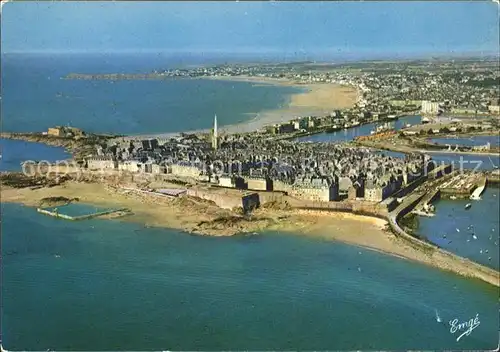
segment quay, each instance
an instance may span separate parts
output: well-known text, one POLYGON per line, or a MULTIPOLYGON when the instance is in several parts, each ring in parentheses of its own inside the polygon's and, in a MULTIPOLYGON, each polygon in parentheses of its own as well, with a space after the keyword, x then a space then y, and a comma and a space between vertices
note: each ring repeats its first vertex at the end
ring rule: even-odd
POLYGON ((90 214, 83 215, 77 216, 71 216, 66 214, 58 213, 57 208, 54 210, 50 210, 46 208, 37 208, 37 212, 47 215, 68 220, 74 221, 85 220, 98 217, 107 215, 111 215, 122 216, 130 213, 130 210, 126 208, 112 209, 107 210, 90 214))
POLYGON ((476 189, 480 189, 482 194, 482 192, 486 186, 486 178, 483 174, 472 173, 470 174, 458 174, 453 177, 449 180, 443 183, 440 187, 441 195, 447 197, 452 196, 462 198, 467 198, 472 196, 476 189))

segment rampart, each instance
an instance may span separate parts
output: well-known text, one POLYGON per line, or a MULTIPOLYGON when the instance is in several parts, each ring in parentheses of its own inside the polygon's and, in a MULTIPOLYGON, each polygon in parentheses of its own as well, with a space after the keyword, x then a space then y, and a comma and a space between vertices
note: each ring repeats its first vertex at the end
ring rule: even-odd
POLYGON ((207 200, 212 201, 219 207, 225 209, 232 209, 236 207, 243 207, 242 197, 245 195, 242 193, 238 195, 231 193, 214 192, 214 190, 207 189, 207 190, 200 189, 194 188, 188 188, 186 194, 192 197, 196 197, 207 200))

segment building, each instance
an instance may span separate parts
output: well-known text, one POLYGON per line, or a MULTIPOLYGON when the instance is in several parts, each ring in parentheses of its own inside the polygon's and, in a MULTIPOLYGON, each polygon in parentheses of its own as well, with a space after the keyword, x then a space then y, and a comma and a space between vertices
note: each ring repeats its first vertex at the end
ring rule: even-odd
POLYGON ((361 181, 356 180, 348 190, 348 197, 346 197, 350 200, 354 200, 358 198, 364 198, 365 194, 364 183, 361 179, 361 181))
POLYGON ((52 128, 48 128, 47 135, 58 137, 81 137, 85 136, 85 133, 80 129, 73 127, 65 126, 67 127, 61 126, 57 126, 52 128))
POLYGON ((123 171, 125 171, 135 173, 139 172, 141 170, 140 165, 140 164, 138 161, 128 160, 126 161, 125 161, 118 163, 118 170, 123 171))
POLYGON ((223 187, 234 188, 235 186, 234 180, 233 177, 229 176, 218 176, 219 186, 223 187))
POLYGON ((58 126, 53 128, 48 128, 48 130, 47 134, 51 136, 60 137, 64 136, 64 132, 62 128, 58 126))
POLYGON ((151 172, 154 174, 165 174, 166 172, 166 170, 164 166, 159 164, 153 163, 151 172))
POLYGON ((273 191, 277 192, 281 192, 288 193, 292 191, 292 184, 278 180, 273 180, 273 191))
POLYGON ((295 131, 295 126, 293 122, 289 122, 289 123, 280 124, 278 128, 278 133, 282 134, 291 133, 295 131))
POLYGON ((499 114, 500 112, 500 106, 498 105, 490 105, 488 108, 488 109, 490 113, 494 113, 499 114))
POLYGON ((217 150, 218 148, 218 130, 217 121, 217 117, 215 114, 214 119, 214 123, 212 131, 212 139, 211 141, 212 149, 217 150))
POLYGON ((245 181, 249 190, 269 191, 273 191, 273 186, 272 181, 270 178, 266 177, 244 177, 245 181))
POLYGON ((193 165, 190 163, 186 164, 182 163, 177 163, 179 164, 172 164, 170 168, 171 174, 176 176, 183 177, 189 177, 198 178, 202 172, 201 166, 200 168, 199 165, 193 165))
POLYGON ((437 114, 439 110, 439 103, 437 102, 426 101, 424 100, 421 105, 421 112, 424 114, 437 114))
POLYGON ((365 200, 370 201, 376 202, 380 202, 392 195, 396 190, 400 189, 403 180, 394 180, 391 178, 385 177, 378 180, 368 180, 366 184, 365 191, 365 200))
POLYGON ((105 156, 95 156, 87 159, 87 168, 91 170, 95 170, 114 169, 118 168, 118 162, 111 157, 105 156))
POLYGON ((339 200, 339 191, 338 184, 333 183, 329 185, 326 180, 322 179, 312 179, 304 178, 306 179, 299 180, 295 182, 290 193, 291 196, 305 200, 326 202, 339 200))

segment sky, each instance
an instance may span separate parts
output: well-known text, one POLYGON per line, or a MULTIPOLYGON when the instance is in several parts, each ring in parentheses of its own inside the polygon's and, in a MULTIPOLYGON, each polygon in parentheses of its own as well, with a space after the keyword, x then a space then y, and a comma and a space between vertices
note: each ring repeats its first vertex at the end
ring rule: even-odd
POLYGON ((456 54, 473 53, 499 54, 499 5, 491 1, 391 2, 284 2, 275 1, 255 2, 236 1, 232 2, 62 2, 23 2, 9 2, 3 6, 1 22, 1 53, 24 52, 151 52, 174 53, 190 52, 207 53, 274 53, 279 54, 300 53, 321 55, 350 54, 456 54))

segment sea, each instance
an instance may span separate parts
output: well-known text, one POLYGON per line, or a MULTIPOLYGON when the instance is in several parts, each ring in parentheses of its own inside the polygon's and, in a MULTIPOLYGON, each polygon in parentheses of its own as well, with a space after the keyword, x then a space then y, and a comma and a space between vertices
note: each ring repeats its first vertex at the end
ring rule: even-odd
POLYGON ((299 87, 276 86, 246 82, 200 79, 134 80, 68 80, 63 78, 70 73, 149 73, 154 70, 196 66, 195 63, 208 65, 227 63, 202 57, 191 57, 187 58, 139 55, 126 56, 114 54, 103 55, 89 54, 81 55, 3 54, 2 59, 2 130, 10 132, 45 131, 48 127, 58 125, 77 127, 89 132, 136 135, 204 129, 212 127, 215 113, 220 126, 234 124, 252 119, 263 110, 276 109, 287 104, 290 95, 302 91, 299 87))
MULTIPOLYGON (((118 220, 91 220, 72 222, 45 216, 24 205, 2 203, 2 299, 1 334, 3 347, 8 350, 305 350, 494 349, 499 342, 499 289, 478 280, 465 278, 421 264, 355 246, 299 234, 270 232, 221 238, 190 235, 173 229, 151 228, 118 220), (452 325, 475 319, 481 323, 473 330, 459 338, 466 330, 454 331, 452 325)), ((135 81, 65 81, 58 78, 70 72, 140 72, 169 67, 168 58, 114 57, 76 57, 69 55, 46 57, 23 55, 2 60, 2 122, 4 131, 39 131, 53 125, 68 124, 96 132, 132 133, 171 132, 209 127, 215 107, 227 105, 228 113, 216 112, 224 124, 242 121, 251 113, 279 107, 293 92, 282 87, 253 87, 250 83, 194 80, 165 82, 135 81), (182 101, 171 106, 169 93, 182 101)), ((498 232, 498 191, 488 187, 481 201, 476 201, 467 213, 459 203, 438 202, 436 218, 422 219, 419 230, 438 242, 446 232, 452 241, 448 249, 480 261, 486 257, 477 256, 477 248, 490 248, 489 235, 498 232), (458 227, 466 240, 470 224, 475 226, 478 239, 460 244, 452 230, 458 227)), ((1 140, 0 170, 18 170, 24 160, 59 160, 69 157, 63 149, 34 143, 1 140)), ((484 264, 498 267, 498 257, 484 264)))

